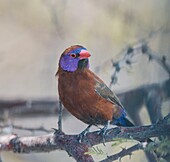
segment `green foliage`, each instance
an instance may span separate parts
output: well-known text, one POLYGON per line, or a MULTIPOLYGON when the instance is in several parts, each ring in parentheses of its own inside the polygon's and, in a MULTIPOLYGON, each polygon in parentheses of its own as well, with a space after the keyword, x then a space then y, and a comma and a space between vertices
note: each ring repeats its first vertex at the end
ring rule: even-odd
POLYGON ((153 152, 154 151, 160 155, 161 156, 167 156, 165 155, 170 154, 170 139, 167 138, 169 137, 162 137, 162 139, 160 141, 156 142, 151 142, 145 150, 148 151, 153 152))
MULTIPOLYGON (((106 155, 107 157, 107 153, 105 153, 102 149, 97 146, 92 146, 94 147, 89 148, 87 152, 84 154, 93 155, 106 155)), ((115 147, 123 143, 128 142, 136 142, 136 141, 132 139, 118 138, 114 138, 113 140, 113 144, 110 146, 115 147)))
POLYGON ((104 150, 100 149, 98 146, 94 146, 90 148, 89 147, 88 152, 85 152, 85 154, 92 155, 106 155, 106 153, 102 151, 104 150))
POLYGON ((113 140, 113 144, 111 146, 113 147, 118 146, 118 145, 123 143, 126 142, 135 142, 135 140, 131 139, 120 138, 116 138, 114 139, 113 140))

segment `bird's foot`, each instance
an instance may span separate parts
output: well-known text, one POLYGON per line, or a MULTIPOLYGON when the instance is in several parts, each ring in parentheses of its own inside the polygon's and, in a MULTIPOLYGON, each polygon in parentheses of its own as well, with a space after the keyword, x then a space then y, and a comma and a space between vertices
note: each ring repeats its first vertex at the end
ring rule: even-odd
POLYGON ((63 133, 60 129, 52 128, 50 128, 54 130, 54 135, 57 134, 62 134, 63 133))
POLYGON ((107 131, 109 128, 110 121, 107 121, 107 124, 98 132, 99 133, 97 134, 102 136, 103 144, 105 147, 105 136, 107 135, 107 131))
POLYGON ((86 129, 79 134, 77 138, 78 142, 81 143, 83 138, 84 138, 89 131, 89 130, 92 125, 89 125, 86 129))

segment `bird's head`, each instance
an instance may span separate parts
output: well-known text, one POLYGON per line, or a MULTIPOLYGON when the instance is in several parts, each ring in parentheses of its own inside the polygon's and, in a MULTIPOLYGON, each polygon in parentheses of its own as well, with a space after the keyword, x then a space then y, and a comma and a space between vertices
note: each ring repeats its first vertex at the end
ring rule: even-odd
POLYGON ((89 68, 89 62, 88 57, 90 57, 91 56, 89 52, 88 53, 87 49, 82 46, 78 45, 73 45, 75 46, 72 46, 66 49, 61 56, 59 61, 59 65, 64 71, 73 72, 79 69, 89 68))

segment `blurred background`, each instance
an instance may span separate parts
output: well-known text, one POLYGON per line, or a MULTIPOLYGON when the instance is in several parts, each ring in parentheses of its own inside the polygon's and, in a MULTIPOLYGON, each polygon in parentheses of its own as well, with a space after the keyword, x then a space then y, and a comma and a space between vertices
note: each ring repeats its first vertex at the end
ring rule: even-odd
MULTIPOLYGON (((122 56, 120 51, 129 44, 131 44, 146 36, 150 33, 161 28, 162 30, 156 33, 154 38, 150 40, 149 46, 155 51, 161 55, 166 55, 167 60, 170 60, 170 17, 169 19, 170 12, 169 8, 170 4, 170 0, 145 0, 141 1, 131 0, 109 0, 105 1, 99 0, 98 1, 92 0, 81 1, 77 0, 28 0, 0 0, 0 100, 29 99, 51 98, 58 101, 57 82, 55 76, 57 70, 59 57, 64 50, 71 45, 78 44, 85 46, 92 55, 90 59, 90 68, 94 71, 97 66, 103 67, 97 74, 109 85, 113 70, 111 60, 118 59, 122 56)), ((149 63, 147 57, 141 56, 135 58, 135 63, 131 69, 122 69, 118 76, 118 83, 113 86, 113 89, 117 91, 124 91, 147 84, 156 83, 160 83, 169 78, 164 69, 154 62, 149 63)), ((49 153, 43 153, 23 155, 19 155, 7 152, 2 153, 3 162, 31 162, 35 161, 39 162, 54 161, 75 161, 62 151, 57 151, 49 153)), ((50 129, 57 126, 57 115, 39 116, 35 118, 34 116, 25 117, 15 117, 11 115, 5 122, 12 123, 23 126, 37 127, 43 125, 45 128, 50 129)), ((66 133, 73 134, 81 132, 86 125, 71 116, 64 117, 64 130, 66 133)), ((145 161, 146 158, 142 150, 132 156, 131 161, 145 161)), ((143 124, 149 124, 150 120, 144 108, 141 111, 143 124)), ((169 102, 165 102, 162 107, 164 116, 170 111, 169 102)), ((20 135, 31 135, 31 132, 23 131, 14 131, 20 135)), ((128 161, 128 157, 122 159, 128 161)), ((43 134, 41 131, 36 134, 43 134)), ((115 148, 111 148, 113 152, 115 148)))

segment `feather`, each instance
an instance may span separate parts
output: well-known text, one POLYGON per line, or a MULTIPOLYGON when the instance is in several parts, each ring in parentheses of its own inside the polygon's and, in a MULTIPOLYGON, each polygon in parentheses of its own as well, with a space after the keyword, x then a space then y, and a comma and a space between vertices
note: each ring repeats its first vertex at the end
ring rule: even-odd
POLYGON ((66 49, 63 53, 60 58, 59 66, 58 70, 56 74, 58 77, 58 86, 59 96, 64 107, 73 115, 80 120, 90 125, 97 125, 99 124, 104 125, 108 123, 108 121, 112 121, 113 124, 122 125, 126 125, 127 121, 125 117, 126 115, 125 110, 122 105, 115 93, 111 91, 103 81, 89 69, 89 63, 88 58, 90 55, 84 47, 76 45, 66 49))

